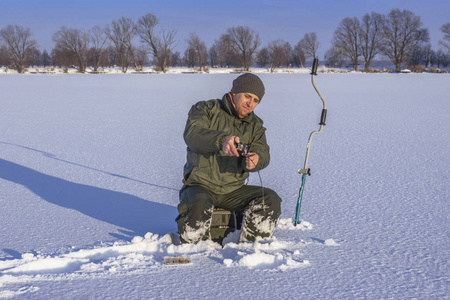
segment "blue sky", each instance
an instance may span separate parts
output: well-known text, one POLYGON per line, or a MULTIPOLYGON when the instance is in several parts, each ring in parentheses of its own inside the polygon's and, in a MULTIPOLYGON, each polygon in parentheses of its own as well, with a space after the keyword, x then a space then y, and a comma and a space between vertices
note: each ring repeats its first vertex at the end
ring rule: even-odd
POLYGON ((365 13, 376 12, 386 14, 393 8, 406 9, 421 17, 424 26, 429 29, 433 50, 439 49, 438 42, 444 37, 439 28, 444 24, 450 22, 450 0, 331 0, 227 0, 223 1, 205 0, 105 0, 0 0, 0 29, 9 24, 15 24, 31 28, 40 50, 51 50, 54 46, 51 37, 62 25, 69 27, 88 29, 96 25, 103 26, 123 16, 128 17, 136 21, 145 14, 152 13, 160 19, 160 27, 167 29, 176 29, 178 44, 176 49, 183 54, 186 45, 185 41, 191 32, 196 32, 209 48, 215 40, 229 28, 236 26, 248 26, 260 34, 262 46, 266 46, 268 42, 280 38, 294 45, 308 32, 316 32, 320 43, 318 55, 321 59, 330 46, 333 33, 344 17, 362 17, 365 13))

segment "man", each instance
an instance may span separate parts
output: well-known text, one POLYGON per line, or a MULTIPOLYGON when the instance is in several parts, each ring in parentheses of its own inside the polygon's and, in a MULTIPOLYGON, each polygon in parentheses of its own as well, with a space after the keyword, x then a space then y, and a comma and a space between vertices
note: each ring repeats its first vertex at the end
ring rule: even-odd
POLYGON ((184 167, 184 185, 180 192, 180 203, 178 207, 179 217, 177 218, 180 240, 184 243, 193 243, 210 238, 210 229, 212 214, 214 207, 222 208, 231 211, 245 211, 240 241, 253 241, 271 236, 281 213, 281 199, 273 190, 256 186, 245 185, 245 181, 248 177, 250 172, 255 172, 264 168, 269 164, 270 159, 269 148, 267 144, 263 122, 253 111, 260 102, 265 92, 265 88, 260 78, 254 74, 246 73, 235 79, 230 93, 225 94, 222 99, 201 101, 194 105, 189 112, 184 137, 187 147, 187 161, 184 167), (247 144, 249 149, 247 156, 240 156, 236 148, 239 143, 247 144))

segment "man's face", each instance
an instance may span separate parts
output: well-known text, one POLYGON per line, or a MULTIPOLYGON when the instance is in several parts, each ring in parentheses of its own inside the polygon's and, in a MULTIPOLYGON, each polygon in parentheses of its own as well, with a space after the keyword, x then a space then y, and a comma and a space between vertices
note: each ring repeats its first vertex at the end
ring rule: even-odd
POLYGON ((255 108, 258 104, 259 104, 260 100, 257 96, 251 93, 236 93, 238 94, 234 94, 233 98, 238 114, 244 117, 249 115, 255 108))

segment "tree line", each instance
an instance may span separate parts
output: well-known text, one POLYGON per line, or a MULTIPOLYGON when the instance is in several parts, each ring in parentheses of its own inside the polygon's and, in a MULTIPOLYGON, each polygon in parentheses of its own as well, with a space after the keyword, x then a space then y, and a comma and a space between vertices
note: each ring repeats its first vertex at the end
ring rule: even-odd
MULTIPOLYGON (((56 46, 49 53, 45 50, 41 53, 37 48, 37 41, 33 39, 31 29, 16 25, 8 25, 0 30, 0 65, 16 69, 20 74, 29 66, 58 66, 67 71, 69 67, 75 66, 83 74, 89 66, 94 72, 106 67, 119 66, 125 74, 130 67, 142 72, 144 66, 153 65, 155 70, 166 72, 170 67, 177 66, 193 67, 203 70, 209 67, 236 67, 247 71, 253 66, 269 68, 271 72, 283 66, 303 67, 307 59, 317 57, 319 43, 315 32, 306 33, 293 48, 290 43, 280 39, 275 40, 262 47, 259 33, 248 27, 240 26, 229 28, 208 49, 197 33, 193 33, 185 40, 187 45, 183 55, 174 50, 179 42, 176 38, 176 30, 159 29, 159 19, 150 12, 135 21, 126 17, 115 20, 103 27, 95 26, 88 30, 73 28, 63 26, 51 36, 56 46)), ((332 67, 341 67, 348 62, 356 70, 359 64, 363 64, 365 70, 369 70, 375 58, 380 56, 388 58, 398 72, 404 64, 413 67, 421 65, 426 66, 448 67, 450 60, 450 23, 446 23, 440 28, 444 36, 440 43, 443 48, 436 51, 432 50, 429 40, 428 28, 424 28, 419 16, 407 10, 393 9, 387 16, 374 12, 365 14, 361 19, 346 17, 340 23, 333 36, 332 45, 325 55, 325 62, 332 67)))

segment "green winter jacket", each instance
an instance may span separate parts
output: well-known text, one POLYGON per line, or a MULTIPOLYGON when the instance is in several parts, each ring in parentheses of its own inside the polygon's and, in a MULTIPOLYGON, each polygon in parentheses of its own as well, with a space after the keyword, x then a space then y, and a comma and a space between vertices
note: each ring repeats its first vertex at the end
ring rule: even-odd
POLYGON ((263 121, 253 112, 243 119, 238 118, 230 99, 229 93, 220 100, 218 99, 206 101, 201 101, 194 105, 189 112, 184 135, 184 139, 187 145, 187 161, 184 167, 184 186, 200 185, 218 194, 227 194, 241 187, 250 174, 245 165, 245 158, 226 155, 222 150, 223 142, 226 136, 238 136, 241 143, 250 144, 248 152, 256 152, 259 156, 258 166, 250 171, 260 170, 266 167, 270 162, 269 146, 267 145, 263 121))

